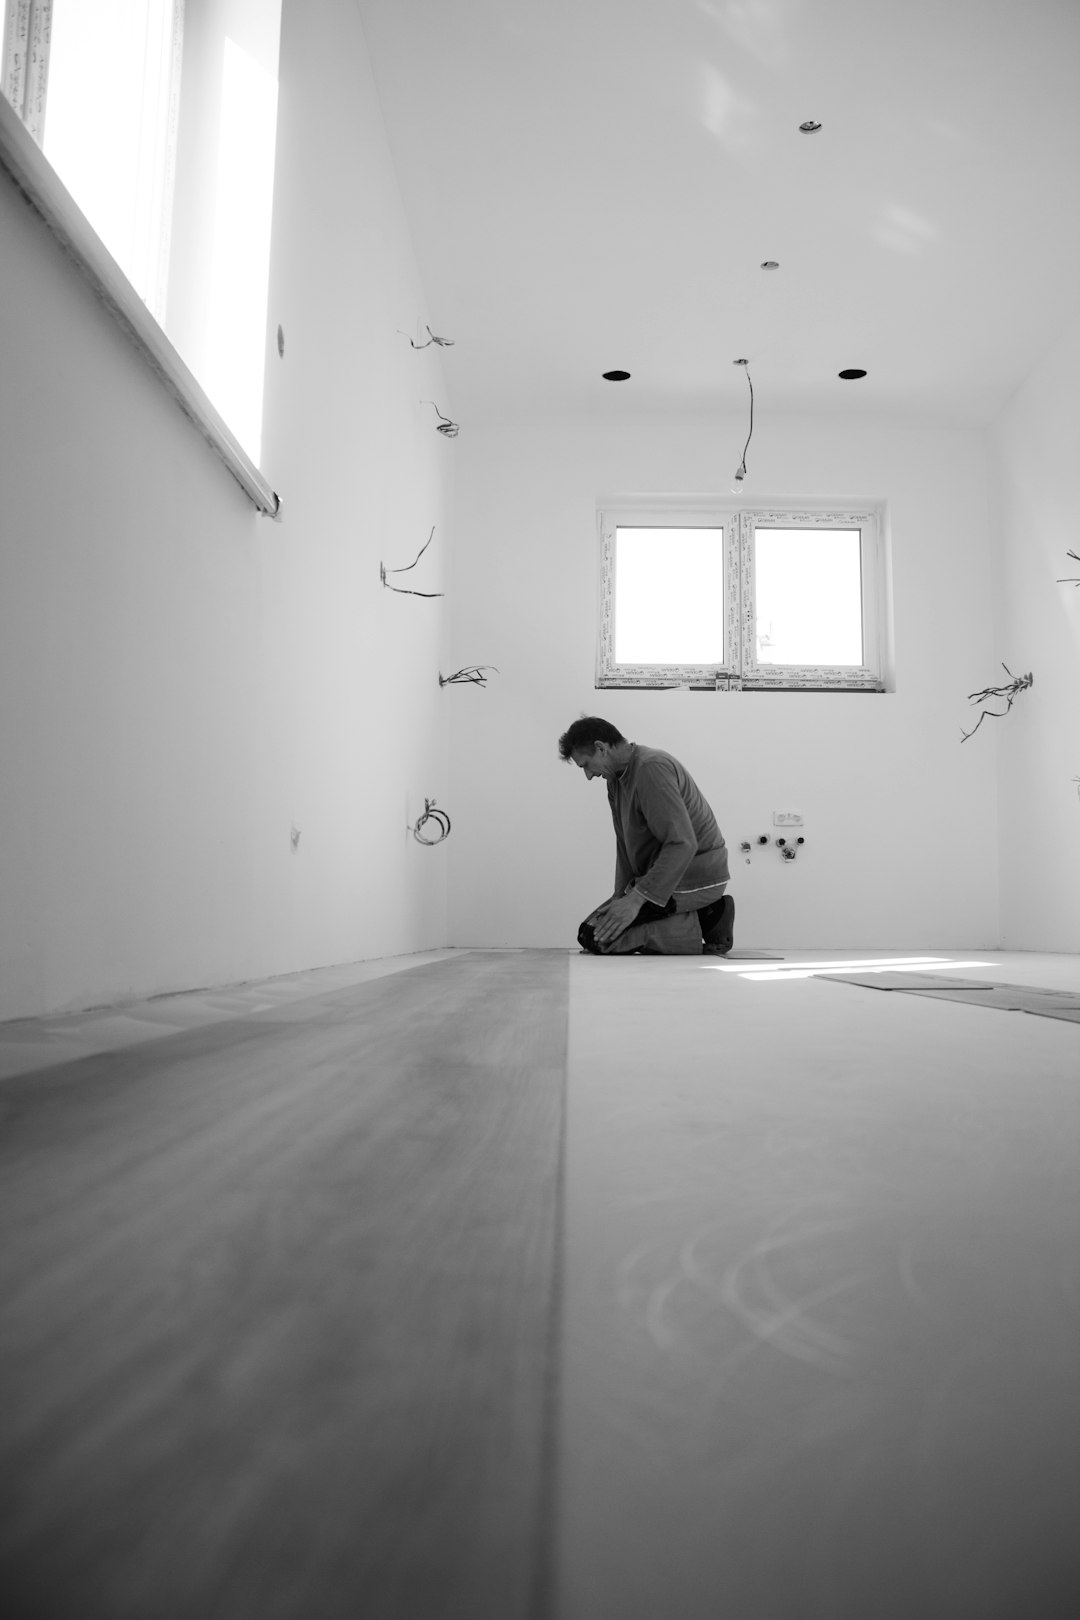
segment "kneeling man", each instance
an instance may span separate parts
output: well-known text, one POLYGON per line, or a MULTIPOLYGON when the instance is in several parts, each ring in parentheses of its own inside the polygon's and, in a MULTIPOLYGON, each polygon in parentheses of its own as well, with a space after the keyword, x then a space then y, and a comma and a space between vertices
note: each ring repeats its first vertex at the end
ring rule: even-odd
POLYGON ((615 831, 617 852, 614 894, 584 920, 577 937, 584 950, 597 954, 727 954, 733 943, 734 902, 725 892, 730 878, 726 846, 710 807, 681 762, 665 752, 627 741, 613 724, 598 717, 584 717, 573 723, 559 741, 560 757, 577 765, 589 779, 604 778, 615 831))

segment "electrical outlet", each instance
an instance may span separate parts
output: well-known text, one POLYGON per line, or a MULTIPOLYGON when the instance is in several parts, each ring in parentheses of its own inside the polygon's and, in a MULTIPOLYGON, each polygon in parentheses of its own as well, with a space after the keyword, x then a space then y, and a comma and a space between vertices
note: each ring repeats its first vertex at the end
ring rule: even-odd
POLYGON ((804 819, 801 812, 789 810, 773 810, 773 825, 777 827, 787 827, 802 826, 804 819))

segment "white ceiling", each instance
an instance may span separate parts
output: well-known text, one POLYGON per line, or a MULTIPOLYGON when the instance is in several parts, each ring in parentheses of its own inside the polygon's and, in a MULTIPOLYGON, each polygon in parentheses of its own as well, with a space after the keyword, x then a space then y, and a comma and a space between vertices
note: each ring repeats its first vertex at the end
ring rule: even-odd
POLYGON ((357 0, 430 309, 416 313, 456 343, 447 364, 458 420, 510 411, 705 410, 744 406, 747 386, 733 359, 749 357, 757 400, 776 409, 871 409, 962 421, 990 419, 1047 350, 1080 304, 1080 0, 357 0), (838 370, 865 366, 864 382, 839 382, 838 370), (621 366, 632 381, 611 385, 599 374, 621 366), (803 119, 820 120, 819 134, 799 133, 803 119))

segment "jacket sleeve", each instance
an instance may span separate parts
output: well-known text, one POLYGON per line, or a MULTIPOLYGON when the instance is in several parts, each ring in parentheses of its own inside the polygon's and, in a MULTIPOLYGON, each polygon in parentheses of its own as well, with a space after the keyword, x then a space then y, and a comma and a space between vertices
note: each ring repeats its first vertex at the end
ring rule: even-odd
POLYGON ((608 800, 611 813, 616 843, 616 861, 613 897, 620 897, 632 882, 633 872, 623 841, 616 813, 612 788, 608 785, 608 800))
POLYGON ((623 895, 633 880, 633 875, 623 855, 621 848, 617 845, 616 863, 613 896, 618 897, 623 895))
POLYGON ((647 899, 660 906, 666 905, 697 852, 697 839, 687 807, 680 792, 672 768, 664 763, 655 760, 641 771, 637 785, 638 804, 650 833, 660 846, 647 871, 635 882, 635 889, 647 899))

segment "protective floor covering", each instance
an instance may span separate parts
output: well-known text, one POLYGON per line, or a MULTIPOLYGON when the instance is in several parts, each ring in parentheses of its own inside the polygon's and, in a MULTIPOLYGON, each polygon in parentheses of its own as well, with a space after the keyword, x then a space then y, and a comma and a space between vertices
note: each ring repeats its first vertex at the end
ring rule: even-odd
MULTIPOLYGON (((1080 1611, 1080 1190, 1080 1060, 1075 1031, 1043 1018, 992 1020, 915 995, 841 996, 815 979, 672 961, 583 958, 571 962, 559 1471, 558 1620, 1015 1620, 1063 1620, 1080 1611)), ((1063 957, 1049 971, 1077 982, 1077 963, 1063 957)))
POLYGON ((886 991, 899 991, 1009 1011, 1018 1011, 1080 1023, 1080 993, 987 981, 968 980, 924 973, 884 971, 863 976, 856 974, 823 974, 818 976, 831 981, 886 991))
POLYGON ((565 1067, 567 956, 542 952, 523 957, 474 953, 313 996, 238 997, 238 1016, 12 1078, 0 1086, 0 1336, 4 1395, 0 1439, 0 1609, 14 1620, 433 1620, 441 1616, 521 1620, 533 1611, 544 1575, 556 1231, 565 1067))

